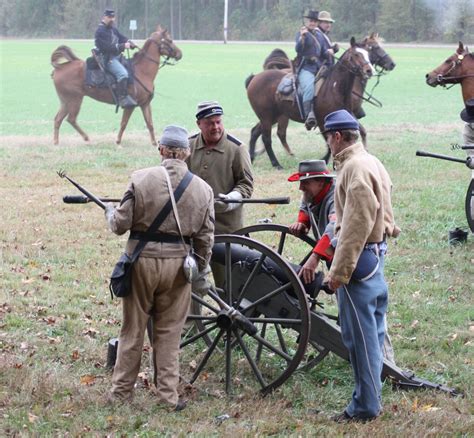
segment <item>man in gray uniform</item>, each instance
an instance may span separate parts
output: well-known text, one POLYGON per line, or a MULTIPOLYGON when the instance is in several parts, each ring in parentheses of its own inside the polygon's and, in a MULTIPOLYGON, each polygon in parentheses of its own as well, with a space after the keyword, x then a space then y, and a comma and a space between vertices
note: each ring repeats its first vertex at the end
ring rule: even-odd
POLYGON ((159 147, 163 165, 135 171, 131 176, 131 180, 119 206, 107 205, 106 218, 111 231, 119 235, 131 230, 126 249, 130 256, 140 239, 148 242, 133 266, 132 277, 132 293, 123 298, 123 321, 119 339, 117 359, 113 374, 109 401, 125 401, 131 399, 135 382, 139 371, 145 331, 149 317, 153 319, 153 353, 156 366, 158 402, 178 410, 183 407, 178 401, 179 363, 178 358, 181 333, 191 301, 191 287, 184 275, 183 262, 190 249, 190 241, 198 258, 200 271, 205 269, 210 259, 214 236, 214 206, 212 189, 200 178, 194 175, 177 204, 184 244, 180 236, 174 213, 168 214, 155 233, 145 233, 170 198, 165 171, 168 171, 173 192, 188 172, 185 160, 190 154, 187 130, 176 126, 168 126, 164 130, 159 147))
MULTIPOLYGON (((253 179, 251 161, 247 150, 242 142, 225 131, 222 119, 223 109, 215 100, 199 103, 196 114, 197 124, 201 132, 190 137, 191 155, 187 161, 190 171, 199 176, 210 185, 213 190, 215 198, 234 200, 240 200, 251 197, 253 190, 253 179)), ((216 201, 215 206, 216 217, 215 234, 231 233, 243 227, 243 211, 242 204, 236 203, 225 203, 216 201)))

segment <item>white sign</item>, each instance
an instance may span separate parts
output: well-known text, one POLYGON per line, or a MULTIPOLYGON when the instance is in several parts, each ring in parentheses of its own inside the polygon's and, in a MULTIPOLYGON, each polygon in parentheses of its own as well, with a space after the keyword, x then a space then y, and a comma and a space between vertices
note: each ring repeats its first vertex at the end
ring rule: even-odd
POLYGON ((130 25, 129 29, 132 30, 137 30, 137 21, 135 20, 130 20, 130 25))

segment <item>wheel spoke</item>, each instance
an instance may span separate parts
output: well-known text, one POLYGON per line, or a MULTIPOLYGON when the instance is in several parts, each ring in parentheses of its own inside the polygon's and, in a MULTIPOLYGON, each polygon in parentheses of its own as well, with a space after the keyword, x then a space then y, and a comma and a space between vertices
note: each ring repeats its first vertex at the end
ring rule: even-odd
POLYGON ((282 232, 279 240, 277 252, 278 252, 278 254, 282 255, 287 234, 284 232, 282 232))
POLYGON ((260 270, 261 267, 266 257, 263 253, 261 256, 257 263, 256 263, 242 289, 240 293, 237 298, 236 302, 235 307, 239 306, 249 285, 250 285, 254 278, 260 270))
POLYGON ((274 318, 256 317, 254 318, 250 317, 247 319, 253 323, 268 323, 281 324, 286 325, 284 324, 293 325, 297 325, 302 323, 302 319, 296 319, 274 318))
POLYGON ((199 364, 192 377, 190 381, 191 385, 195 381, 206 364, 209 358, 215 349, 218 343, 224 332, 224 331, 225 330, 221 329, 199 364))
POLYGON ((216 325, 212 325, 214 326, 211 326, 187 339, 180 344, 180 348, 182 348, 186 346, 191 343, 195 342, 198 339, 204 336, 213 330, 218 326, 216 325))
POLYGON ((265 388, 267 385, 257 365, 251 356, 246 345, 238 332, 238 330, 234 330, 235 335, 253 371, 262 388, 265 388))
POLYGON ((291 282, 289 282, 268 293, 250 304, 242 310, 242 313, 244 313, 260 304, 260 303, 270 299, 271 298, 284 291, 292 286, 291 282))
POLYGON ((292 357, 275 347, 269 342, 265 339, 257 335, 252 336, 259 342, 273 352, 277 354, 286 360, 286 361, 291 362, 292 358, 292 357))
POLYGON ((229 328, 226 332, 227 339, 226 340, 226 348, 225 352, 226 356, 226 393, 230 395, 231 389, 231 371, 232 347, 233 349, 231 340, 232 336, 232 330, 229 328))
POLYGON ((194 293, 192 293, 192 298, 196 301, 200 303, 202 305, 206 307, 210 310, 217 314, 221 311, 220 310, 212 306, 208 303, 202 298, 198 295, 194 293))
POLYGON ((275 330, 276 330, 280 345, 283 351, 288 354, 288 350, 286 347, 286 343, 283 336, 281 329, 279 324, 275 324, 275 330))
MULTIPOLYGON (((259 343, 258 344, 256 354, 256 362, 258 363, 260 362, 261 354, 263 348, 263 344, 259 343)), ((260 336, 263 338, 265 338, 266 332, 267 324, 268 323, 264 322, 261 329, 260 336)))
POLYGON ((231 275, 232 263, 231 244, 226 242, 225 247, 225 286, 227 290, 228 296, 228 304, 232 306, 232 277, 231 275))

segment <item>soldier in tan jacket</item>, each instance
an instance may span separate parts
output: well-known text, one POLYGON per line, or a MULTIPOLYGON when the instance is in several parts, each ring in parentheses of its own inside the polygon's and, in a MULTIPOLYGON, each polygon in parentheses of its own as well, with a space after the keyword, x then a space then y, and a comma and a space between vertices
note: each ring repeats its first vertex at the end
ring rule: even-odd
POLYGON ((135 171, 131 176, 131 180, 119 206, 115 208, 112 204, 107 204, 106 217, 111 230, 120 236, 130 229, 130 236, 126 247, 130 256, 139 240, 145 240, 147 244, 133 266, 131 294, 123 298, 123 320, 119 340, 117 359, 113 374, 110 400, 128 400, 132 397, 133 389, 139 371, 145 331, 149 317, 153 319, 153 352, 157 375, 157 392, 158 402, 180 410, 184 405, 178 402, 179 363, 178 358, 180 337, 191 299, 191 285, 184 276, 183 259, 189 253, 191 241, 198 259, 200 269, 204 270, 209 262, 214 238, 214 206, 212 189, 200 177, 194 176, 176 205, 185 242, 181 240, 173 211, 168 215, 152 236, 145 232, 170 198, 163 168, 168 171, 173 192, 188 171, 185 159, 190 155, 188 133, 184 128, 169 126, 164 130, 159 147, 163 165, 135 171))
MULTIPOLYGON (((247 149, 242 142, 225 131, 222 120, 223 110, 218 102, 201 102, 197 107, 196 118, 200 133, 190 137, 191 155, 187 161, 190 170, 208 183, 213 190, 215 198, 238 200, 251 197, 253 190, 253 179, 251 162, 247 149)), ((216 234, 231 233, 243 227, 243 209, 242 204, 234 203, 225 203, 217 201, 215 205, 216 219, 215 230, 216 234)))
POLYGON ((381 374, 383 363, 382 347, 385 335, 385 317, 388 301, 388 289, 384 277, 384 256, 387 248, 386 237, 398 236, 399 230, 395 224, 391 202, 391 185, 390 177, 380 161, 366 151, 362 143, 357 142, 359 134, 359 125, 356 119, 344 109, 326 115, 325 130, 327 141, 333 155, 337 173, 335 193, 335 205, 336 219, 334 243, 335 251, 327 279, 330 288, 337 291, 340 323, 343 342, 348 350, 355 380, 355 387, 351 401, 344 412, 334 418, 337 422, 352 421, 367 421, 375 418, 381 413, 381 374))

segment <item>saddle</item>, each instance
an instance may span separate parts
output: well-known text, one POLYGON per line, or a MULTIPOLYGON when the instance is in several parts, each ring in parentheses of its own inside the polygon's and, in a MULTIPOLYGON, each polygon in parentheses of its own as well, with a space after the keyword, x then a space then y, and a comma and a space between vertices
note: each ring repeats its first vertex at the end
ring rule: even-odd
MULTIPOLYGON (((89 87, 106 88, 115 87, 117 82, 115 76, 105 70, 104 65, 105 67, 104 56, 95 48, 90 51, 92 51, 92 56, 86 59, 85 68, 85 85, 89 87)), ((120 60, 122 64, 127 70, 129 74, 128 77, 128 85, 132 85, 134 82, 134 72, 132 63, 122 56, 121 55, 120 60)))

